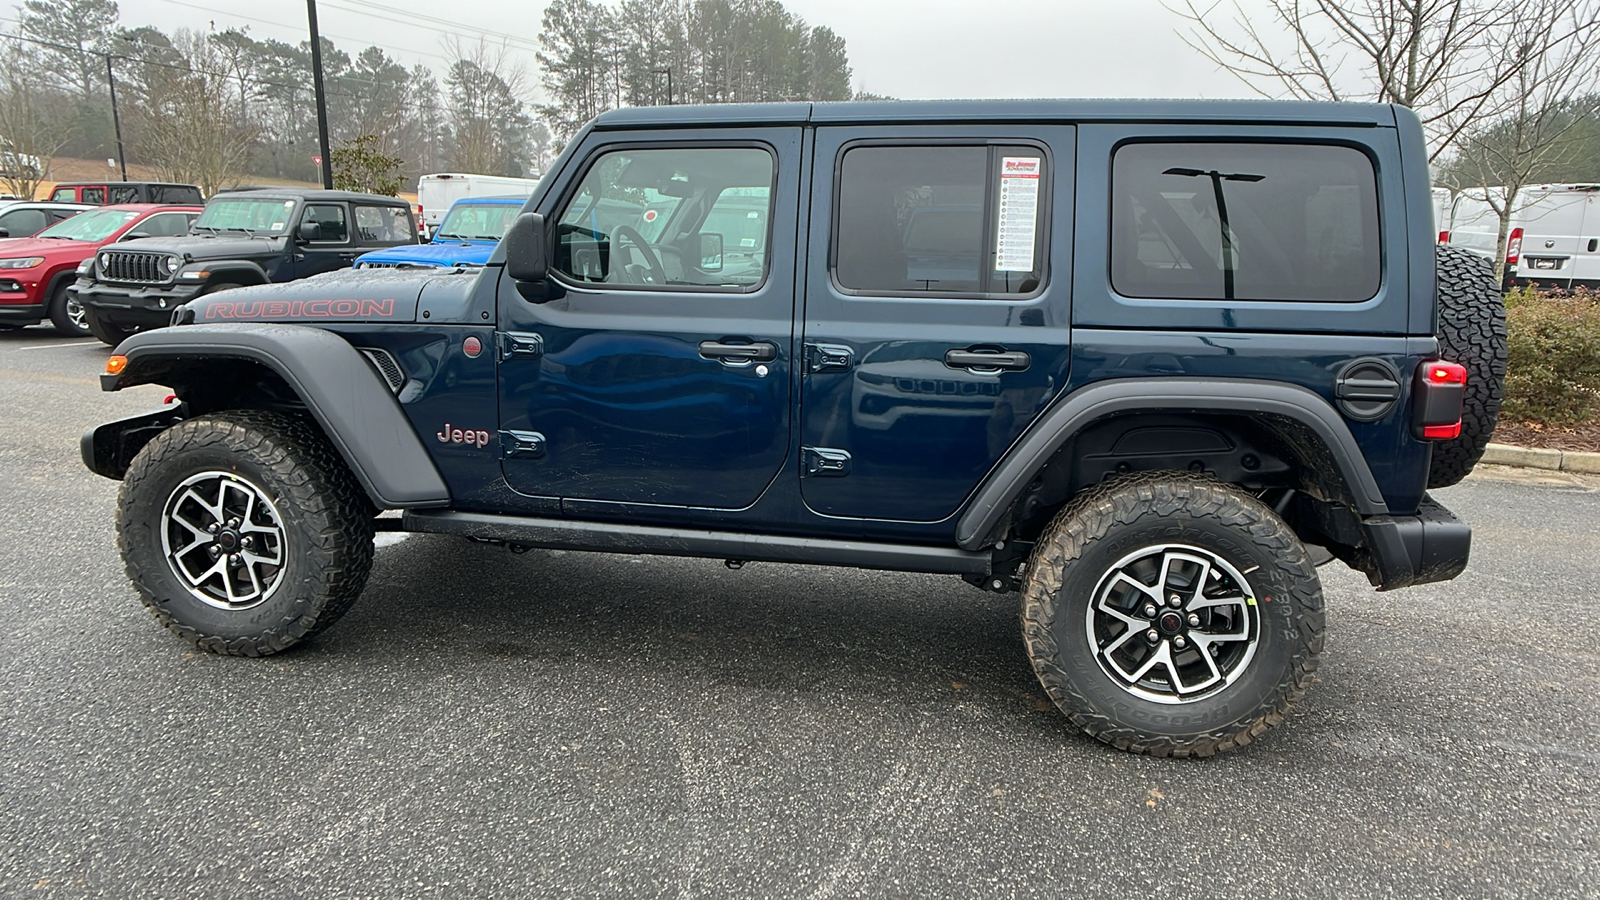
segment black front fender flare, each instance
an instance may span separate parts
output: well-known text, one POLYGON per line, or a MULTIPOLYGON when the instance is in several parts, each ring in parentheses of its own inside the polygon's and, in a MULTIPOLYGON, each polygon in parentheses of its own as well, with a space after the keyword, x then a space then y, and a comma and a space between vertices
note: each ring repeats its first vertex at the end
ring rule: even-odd
POLYGON ((1308 427, 1326 446, 1350 490, 1357 511, 1365 516, 1387 514, 1388 508, 1378 484, 1341 415, 1320 396, 1306 388, 1281 383, 1244 379, 1173 378, 1116 379, 1094 384, 1066 395, 1036 421, 981 483, 957 524, 956 539, 961 548, 974 551, 985 544, 1011 505, 1063 445, 1086 426, 1111 414, 1137 412, 1212 412, 1282 416, 1308 427))
POLYGON ((128 360, 120 375, 102 375, 102 389, 111 391, 146 383, 168 384, 162 380, 168 361, 204 359, 248 359, 277 373, 298 394, 378 508, 410 508, 448 505, 450 498, 447 486, 392 392, 360 352, 339 336, 319 328, 298 325, 243 323, 172 327, 136 334, 121 343, 115 352, 128 360))

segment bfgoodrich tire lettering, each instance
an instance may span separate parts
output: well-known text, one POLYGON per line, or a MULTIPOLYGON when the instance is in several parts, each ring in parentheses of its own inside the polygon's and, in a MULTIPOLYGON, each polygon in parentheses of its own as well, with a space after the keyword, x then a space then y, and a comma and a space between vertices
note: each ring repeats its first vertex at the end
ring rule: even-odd
POLYGON ((1295 534, 1270 509, 1239 489, 1187 473, 1144 473, 1090 488, 1061 511, 1038 541, 1023 581, 1021 617, 1024 641, 1034 669, 1050 698, 1074 723, 1099 740, 1133 752, 1164 756, 1205 756, 1243 745, 1280 723, 1311 681, 1323 643, 1323 599, 1315 570, 1295 534), (1185 693, 1148 680, 1138 686, 1119 676, 1095 650, 1115 642, 1117 631, 1096 633, 1092 604, 1119 566, 1131 566, 1150 553, 1220 561, 1227 572, 1216 577, 1150 568, 1145 584, 1170 602, 1145 618, 1143 608, 1133 610, 1158 640, 1148 640, 1144 629, 1127 636, 1144 652, 1166 649, 1193 671, 1225 670, 1229 677, 1211 686, 1185 693), (1218 635, 1242 630, 1251 637, 1248 655, 1222 647, 1217 655, 1235 654, 1232 665, 1193 666, 1197 654, 1218 635), (1232 621, 1213 622, 1206 619, 1208 604, 1228 601, 1232 621), (1181 623, 1160 622, 1170 612, 1181 616, 1181 623))
POLYGON ((129 576, 147 607, 171 630, 200 647, 219 654, 257 656, 278 652, 330 626, 350 607, 365 585, 373 554, 373 509, 327 438, 305 420, 277 413, 246 410, 220 413, 182 422, 154 437, 131 462, 119 496, 118 541, 129 576), (237 576, 206 574, 205 553, 213 548, 224 563, 230 554, 239 554, 237 576), (223 524, 216 549, 202 543, 199 530, 216 523, 223 524), (221 516, 208 513, 206 507, 229 507, 221 516))

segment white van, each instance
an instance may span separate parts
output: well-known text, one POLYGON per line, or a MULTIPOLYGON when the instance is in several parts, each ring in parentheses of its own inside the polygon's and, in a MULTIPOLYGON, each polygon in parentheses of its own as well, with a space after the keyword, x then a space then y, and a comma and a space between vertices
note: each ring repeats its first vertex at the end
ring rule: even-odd
POLYGON ((1434 229, 1439 243, 1448 243, 1450 239, 1451 223, 1454 199, 1450 190, 1444 187, 1433 187, 1431 191, 1434 220, 1434 229))
POLYGON ((492 196, 531 195, 538 182, 538 174, 531 178, 526 178, 454 173, 423 174, 418 181, 416 219, 425 235, 430 235, 436 230, 451 205, 459 199, 492 196))
MULTIPOLYGON (((1600 183, 1544 185, 1520 190, 1513 208, 1506 252, 1506 288, 1530 283, 1569 289, 1580 286, 1600 289, 1600 183)), ((1483 188, 1468 188, 1456 196, 1448 242, 1489 258, 1495 255, 1499 218, 1482 199, 1483 188)))

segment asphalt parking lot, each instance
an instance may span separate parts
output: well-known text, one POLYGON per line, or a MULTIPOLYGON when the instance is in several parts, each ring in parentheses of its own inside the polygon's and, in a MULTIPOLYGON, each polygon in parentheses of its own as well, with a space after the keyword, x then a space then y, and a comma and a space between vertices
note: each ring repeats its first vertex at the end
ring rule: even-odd
POLYGON ((1209 761, 1163 761, 1121 754, 1079 734, 1046 703, 1020 648, 1014 598, 981 593, 952 578, 756 564, 734 572, 713 561, 508 551, 435 535, 387 540, 365 595, 337 627, 305 647, 265 660, 214 658, 165 633, 138 603, 121 570, 110 522, 117 486, 83 469, 76 440, 86 427, 159 404, 160 388, 102 395, 95 380, 107 348, 34 328, 0 333, 0 604, 10 625, 0 632, 0 896, 9 897, 810 897, 1591 897, 1600 878, 1600 480, 1489 470, 1438 496, 1475 527, 1474 562, 1459 580, 1381 595, 1337 564, 1321 570, 1329 600, 1328 647, 1318 683, 1287 724, 1254 745, 1209 761))

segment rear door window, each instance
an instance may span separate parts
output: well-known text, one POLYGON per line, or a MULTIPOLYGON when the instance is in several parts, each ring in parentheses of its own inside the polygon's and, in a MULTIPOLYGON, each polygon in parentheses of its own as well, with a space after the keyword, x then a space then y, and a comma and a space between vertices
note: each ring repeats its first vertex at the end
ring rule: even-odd
POLYGON ((1365 301, 1377 295, 1382 271, 1375 171, 1371 160, 1359 149, 1328 145, 1225 143, 1136 143, 1117 148, 1113 160, 1110 268, 1113 286, 1123 296, 1143 298, 1284 301, 1365 301))
POLYGON ((1048 207, 1045 156, 1038 148, 1023 146, 869 146, 847 148, 840 163, 833 267, 839 287, 849 292, 877 294, 924 294, 1004 298, 1032 294, 1040 288, 1044 270, 1044 212, 1048 207))
POLYGON ((110 203, 115 204, 140 202, 139 187, 132 185, 113 186, 110 190, 110 203))
POLYGON ((82 189, 82 202, 94 204, 105 204, 106 200, 106 189, 103 187, 90 187, 82 189))
POLYGON ((360 242, 366 244, 389 245, 414 242, 413 230, 406 209, 400 207, 356 205, 353 210, 360 242))

